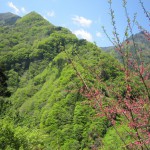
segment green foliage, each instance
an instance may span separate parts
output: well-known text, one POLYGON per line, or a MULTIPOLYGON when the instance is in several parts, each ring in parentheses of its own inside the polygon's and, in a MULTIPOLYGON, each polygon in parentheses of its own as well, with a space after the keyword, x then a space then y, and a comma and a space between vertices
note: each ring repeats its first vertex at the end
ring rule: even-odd
POLYGON ((46 141, 47 135, 43 133, 39 130, 38 129, 34 129, 30 130, 30 129, 26 127, 22 127, 20 126, 16 127, 13 123, 8 117, 6 121, 6 119, 1 119, 0 126, 0 149, 5 150, 25 150, 34 149, 32 150, 38 149, 42 149, 47 146, 43 144, 47 142, 46 141))
POLYGON ((8 77, 9 81, 8 79, 7 83, 9 87, 9 90, 11 93, 15 91, 18 87, 19 81, 19 76, 17 72, 16 73, 13 69, 9 71, 8 73, 8 77))
POLYGON ((2 149, 25 149, 29 150, 46 149, 78 150, 80 149, 89 150, 95 147, 98 149, 102 148, 103 142, 105 143, 105 137, 107 137, 108 122, 105 118, 100 118, 96 117, 96 110, 89 105, 89 101, 84 97, 80 91, 80 89, 84 86, 79 76, 79 72, 87 84, 92 87, 95 82, 96 88, 101 89, 106 92, 106 85, 114 84, 114 88, 112 93, 106 93, 106 100, 109 102, 109 100, 117 95, 113 94, 118 92, 123 93, 124 91, 124 83, 120 82, 124 76, 122 71, 118 68, 121 66, 117 60, 101 51, 95 44, 87 42, 86 40, 79 40, 67 29, 60 27, 56 27, 44 20, 41 16, 34 12, 33 12, 18 20, 14 26, 8 27, 4 26, 0 27, 1 34, 0 37, 1 41, 0 46, 0 63, 4 64, 8 78, 8 89, 12 94, 10 98, 1 97, 2 101, 11 102, 11 105, 3 107, 3 119, 0 120, 0 142, 2 149), (96 81, 98 76, 102 81, 100 85, 96 81), (119 89, 117 88, 118 84, 120 85, 119 89), (74 64, 74 69, 72 64, 74 64))
POLYGON ((104 145, 103 146, 102 150, 113 150, 111 149, 118 150, 125 150, 127 149, 123 146, 125 146, 122 140, 121 140, 119 136, 120 134, 120 137, 121 135, 123 139, 126 144, 126 145, 131 144, 131 143, 133 140, 133 138, 127 133, 130 132, 131 132, 129 128, 125 125, 121 125, 123 126, 118 126, 114 127, 117 128, 118 134, 119 132, 119 135, 117 134, 114 128, 110 128, 107 133, 104 137, 102 142, 103 142, 104 145))

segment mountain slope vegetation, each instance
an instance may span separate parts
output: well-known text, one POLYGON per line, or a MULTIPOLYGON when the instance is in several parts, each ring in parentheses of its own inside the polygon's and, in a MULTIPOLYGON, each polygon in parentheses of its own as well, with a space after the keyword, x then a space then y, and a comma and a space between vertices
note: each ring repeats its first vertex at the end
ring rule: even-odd
MULTIPOLYGON (((97 117, 96 106, 93 106, 89 100, 83 95, 85 85, 82 81, 82 78, 90 88, 93 88, 93 84, 104 92, 106 104, 113 98, 117 96, 114 93, 124 94, 124 74, 121 69, 121 64, 114 58, 108 54, 105 53, 94 44, 82 39, 80 40, 66 28, 61 27, 57 27, 48 22, 35 12, 31 12, 22 18, 18 19, 13 26, 6 25, 0 26, 0 63, 2 78, 3 83, 0 88, 4 90, 6 94, 0 94, 0 113, 0 149, 5 150, 32 150, 58 150, 56 149, 65 150, 80 150, 101 149, 105 150, 114 149, 118 146, 120 150, 123 145, 112 127, 111 123, 104 117, 97 117), (111 84, 113 84, 113 90, 108 94, 106 89, 111 84), (97 83, 97 79, 101 79, 101 84, 97 83), (115 137, 118 144, 116 144, 115 137)), ((123 128, 119 128, 120 131, 128 130, 125 123, 123 128)), ((129 143, 132 138, 128 136, 125 140, 129 143)))

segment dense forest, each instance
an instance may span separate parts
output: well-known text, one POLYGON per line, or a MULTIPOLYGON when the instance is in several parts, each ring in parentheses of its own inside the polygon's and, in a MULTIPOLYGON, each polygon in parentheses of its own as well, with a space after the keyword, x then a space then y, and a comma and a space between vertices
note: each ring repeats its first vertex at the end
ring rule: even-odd
MULTIPOLYGON (((91 89, 100 89, 103 93, 105 105, 108 105, 113 99, 117 99, 119 94, 124 96, 126 91, 126 84, 124 80, 125 74, 122 68, 123 64, 119 60, 102 50, 98 46, 83 39, 79 39, 66 28, 55 26, 47 21, 41 16, 35 12, 32 12, 21 18, 10 13, 0 15, 0 102, 0 149, 3 150, 86 150, 120 150, 125 149, 124 144, 120 138, 112 124, 106 116, 99 116, 99 111, 96 104, 86 95, 86 84, 91 89), (111 90, 106 89, 112 86, 111 90)), ((135 140, 134 138, 126 133, 130 132, 127 122, 124 118, 116 114, 115 118, 116 122, 115 126, 124 137, 124 141, 128 144, 135 140), (120 126, 122 119, 124 124, 120 126)), ((143 86, 138 80, 138 78, 135 78, 132 86, 132 97, 143 92, 143 86)), ((144 49, 148 54, 143 57, 148 64, 150 55, 145 43, 142 33, 140 33, 144 42, 141 42, 144 49)), ((148 40, 147 45, 150 45, 148 40)))

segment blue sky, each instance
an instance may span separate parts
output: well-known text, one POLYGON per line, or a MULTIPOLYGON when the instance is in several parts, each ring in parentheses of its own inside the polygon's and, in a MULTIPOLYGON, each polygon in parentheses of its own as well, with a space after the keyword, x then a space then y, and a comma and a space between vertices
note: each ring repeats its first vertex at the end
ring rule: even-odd
MULTIPOLYGON (((112 27, 110 19, 109 10, 109 5, 107 0, 7 0, 0 0, 0 12, 2 13, 7 12, 11 12, 16 14, 20 16, 23 16, 32 11, 35 11, 40 14, 46 19, 56 26, 62 26, 70 29, 73 33, 77 35, 77 37, 86 39, 92 42, 96 42, 98 46, 104 47, 105 46, 110 46, 111 44, 103 32, 102 27, 104 25, 109 35, 112 35, 112 27)), ((146 17, 139 3, 139 0, 128 0, 128 10, 131 20, 136 12, 137 14, 137 19, 143 27, 149 31, 150 27, 150 23, 146 17)), ((112 0, 113 4, 113 8, 115 12, 116 22, 120 38, 123 39, 124 31, 126 27, 126 19, 124 16, 124 11, 122 5, 122 0, 112 0)), ((146 9, 150 12, 150 0, 142 0, 146 9)), ((135 33, 140 32, 135 24, 134 31, 135 33)))

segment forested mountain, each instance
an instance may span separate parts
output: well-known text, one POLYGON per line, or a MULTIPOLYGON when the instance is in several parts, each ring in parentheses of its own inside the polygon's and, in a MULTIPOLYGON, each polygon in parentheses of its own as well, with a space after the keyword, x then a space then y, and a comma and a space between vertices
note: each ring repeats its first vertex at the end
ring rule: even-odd
POLYGON ((16 21, 20 18, 22 18, 18 16, 9 12, 7 13, 0 13, 0 26, 7 25, 11 25, 15 24, 16 21))
MULTIPOLYGON (((116 98, 118 94, 122 95, 125 93, 124 82, 124 73, 121 69, 121 64, 113 57, 105 53, 94 44, 82 39, 80 40, 66 28, 61 27, 57 27, 50 23, 41 16, 35 12, 32 12, 17 20, 14 25, 4 24, 0 27, 0 64, 1 70, 0 78, 1 84, 0 89, 2 94, 0 96, 0 150, 86 150, 97 149, 108 150, 114 150, 118 147, 122 150, 122 143, 111 124, 105 117, 98 117, 96 110, 97 105, 94 106, 87 98, 84 90, 86 85, 92 89, 94 84, 96 88, 101 89, 105 97, 104 99, 107 106, 111 99, 116 98), (107 92, 107 88, 111 83, 113 87, 110 93, 107 92), (100 80, 100 85, 98 80, 100 80)), ((125 136, 125 140, 127 143, 132 141, 132 137, 126 136, 123 132, 129 130, 124 121, 124 125, 117 129, 125 136)), ((133 91, 133 93, 138 93, 138 86, 133 91)), ((123 119, 119 117, 115 119, 118 121, 123 119)))

